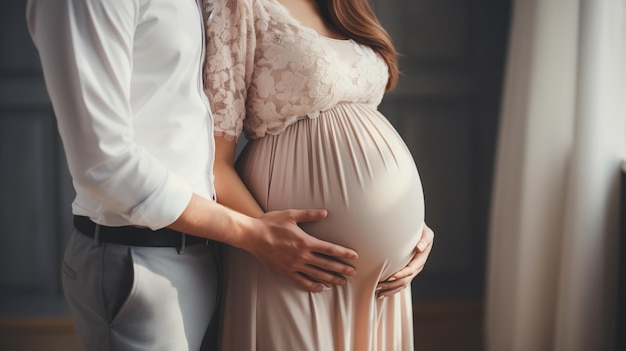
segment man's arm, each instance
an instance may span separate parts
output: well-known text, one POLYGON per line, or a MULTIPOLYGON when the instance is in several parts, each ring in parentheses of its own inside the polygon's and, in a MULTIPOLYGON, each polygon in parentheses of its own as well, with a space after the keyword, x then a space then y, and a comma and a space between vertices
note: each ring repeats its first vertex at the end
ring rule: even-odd
POLYGON ((324 210, 291 210, 270 212, 257 219, 238 213, 212 201, 194 195, 189 205, 180 217, 169 227, 182 232, 223 242, 250 252, 262 263, 277 272, 292 278, 311 291, 321 291, 324 285, 341 283, 335 276, 331 277, 318 273, 319 269, 312 269, 313 265, 326 271, 349 275, 355 274, 354 268, 346 264, 321 256, 326 255, 342 259, 353 260, 358 258, 357 253, 352 250, 314 238, 301 230, 296 223, 319 220, 327 216, 324 210))

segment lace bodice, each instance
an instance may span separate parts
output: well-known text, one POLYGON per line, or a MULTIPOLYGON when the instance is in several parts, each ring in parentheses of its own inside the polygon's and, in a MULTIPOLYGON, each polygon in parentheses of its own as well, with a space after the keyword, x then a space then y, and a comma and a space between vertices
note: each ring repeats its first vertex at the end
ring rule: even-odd
POLYGON ((320 113, 342 103, 359 103, 377 106, 381 101, 388 78, 388 69, 382 58, 370 48, 359 44, 352 40, 338 40, 322 36, 312 29, 303 25, 290 15, 285 7, 276 0, 209 0, 205 10, 209 16, 206 26, 207 36, 207 55, 204 72, 205 90, 209 98, 214 118, 216 134, 237 137, 244 130, 248 138, 257 139, 269 134, 279 134, 289 125, 301 118, 316 118, 320 113))

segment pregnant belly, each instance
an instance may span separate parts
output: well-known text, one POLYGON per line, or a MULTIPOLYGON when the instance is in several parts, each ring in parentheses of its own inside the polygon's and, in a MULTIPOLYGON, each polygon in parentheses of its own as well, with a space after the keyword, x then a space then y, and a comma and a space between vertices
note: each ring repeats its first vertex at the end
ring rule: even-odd
POLYGON ((319 238, 354 249, 359 253, 359 259, 356 263, 357 276, 363 278, 375 275, 382 280, 406 265, 412 256, 415 246, 419 240, 424 218, 423 194, 419 175, 410 152, 391 124, 373 108, 364 105, 344 104, 323 113, 316 119, 306 118, 292 125, 284 133, 249 142, 237 163, 237 168, 243 180, 264 210, 268 211, 292 208, 322 208, 328 210, 328 217, 320 222, 300 224, 306 232, 319 238))

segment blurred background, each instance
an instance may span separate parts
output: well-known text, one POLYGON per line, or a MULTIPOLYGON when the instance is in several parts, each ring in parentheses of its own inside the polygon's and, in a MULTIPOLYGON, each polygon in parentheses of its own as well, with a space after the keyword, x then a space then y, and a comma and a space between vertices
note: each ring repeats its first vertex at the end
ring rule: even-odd
MULTIPOLYGON (((435 245, 426 268, 413 282, 416 350, 521 350, 620 350, 619 329, 626 330, 618 312, 619 254, 618 228, 626 210, 619 210, 620 161, 626 153, 626 111, 624 107, 626 47, 626 6, 623 1, 509 0, 377 0, 372 3, 400 53, 401 76, 398 87, 386 96, 380 109, 397 128, 414 155, 424 186, 427 224, 436 231, 435 245), (573 272, 582 272, 593 281, 580 281, 573 272), (582 94, 591 95, 591 103, 581 98, 582 94), (596 94, 606 88, 610 94, 596 94)), ((79 350, 69 313, 63 299, 59 274, 64 247, 72 228, 70 205, 74 195, 37 55, 25 26, 25 0, 0 2, 0 236, 0 350, 79 350)))

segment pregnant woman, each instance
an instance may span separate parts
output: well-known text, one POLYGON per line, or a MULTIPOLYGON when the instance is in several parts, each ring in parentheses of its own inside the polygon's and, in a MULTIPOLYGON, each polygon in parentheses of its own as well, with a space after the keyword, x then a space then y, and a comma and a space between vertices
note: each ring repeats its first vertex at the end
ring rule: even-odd
POLYGON ((410 152, 390 123, 376 110, 386 89, 393 87, 397 78, 395 52, 387 35, 379 24, 366 0, 215 0, 208 8, 205 82, 215 121, 216 137, 215 181, 218 201, 248 215, 259 216, 266 211, 294 208, 322 208, 328 210, 328 217, 321 221, 302 225, 306 232, 316 237, 353 249, 359 253, 359 260, 350 263, 356 268, 356 275, 346 277, 343 283, 312 293, 296 281, 262 266, 249 252, 230 247, 225 248, 225 281, 221 350, 299 351, 304 350, 413 350, 411 291, 403 285, 380 296, 379 282, 394 283, 391 277, 414 259, 415 249, 423 232, 433 235, 424 224, 424 203, 420 179, 410 152), (243 129, 250 140, 234 166, 236 142, 243 129))

